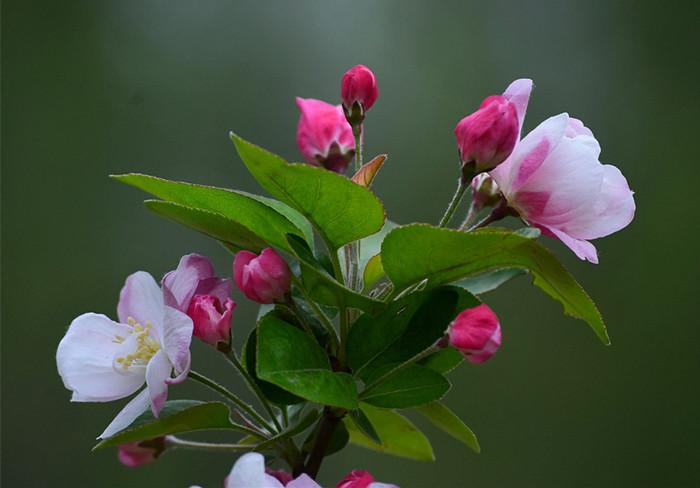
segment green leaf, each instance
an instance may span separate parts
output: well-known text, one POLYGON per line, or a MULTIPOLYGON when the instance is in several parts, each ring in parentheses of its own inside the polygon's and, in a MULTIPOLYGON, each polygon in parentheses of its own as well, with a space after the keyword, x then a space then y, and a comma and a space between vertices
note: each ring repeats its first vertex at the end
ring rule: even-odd
POLYGON ((381 261, 381 255, 377 254, 368 260, 367 264, 364 269, 363 276, 364 290, 366 291, 370 289, 385 276, 385 273, 381 261))
POLYGON ((256 370, 257 358, 256 360, 257 350, 257 329, 253 329, 249 335, 242 352, 242 355, 245 360, 246 369, 258 385, 266 398, 278 405, 291 405, 303 402, 304 399, 286 391, 271 383, 263 380, 259 378, 256 370))
POLYGON ((321 304, 338 307, 342 302, 345 306, 360 309, 370 314, 374 314, 386 307, 384 303, 351 290, 337 281, 317 262, 309 248, 303 240, 294 235, 288 235, 288 241, 294 255, 299 259, 303 283, 309 295, 321 304))
POLYGON ((309 248, 314 249, 314 237, 313 228, 309 221, 300 213, 286 204, 275 199, 240 191, 238 193, 245 195, 269 206, 284 216, 301 231, 306 242, 311 247, 309 248))
POLYGON ((455 349, 450 347, 446 347, 422 360, 417 363, 444 375, 452 371, 462 363, 464 359, 463 355, 455 349))
POLYGON ((475 295, 479 295, 494 290, 503 284, 516 277, 526 274, 527 270, 520 268, 508 268, 504 269, 498 269, 472 277, 456 282, 455 285, 463 288, 475 295))
MULTIPOLYGON (((378 407, 389 408, 407 408, 425 404, 442 398, 449 390, 451 386, 448 380, 439 373, 431 369, 419 365, 413 364, 398 372, 364 394, 359 394, 362 401, 378 407)), ((377 377, 391 369, 390 365, 377 371, 374 376, 377 377)))
POLYGON ((480 453, 480 446, 477 437, 469 427, 455 414, 450 409, 440 402, 435 402, 419 407, 416 410, 435 426, 446 433, 463 443, 477 453, 480 453))
POLYGON ((293 234, 309 240, 309 229, 302 230, 296 223, 300 223, 304 220, 299 214, 289 207, 281 213, 282 206, 273 203, 268 199, 226 189, 173 181, 140 174, 127 174, 112 176, 117 180, 141 189, 165 201, 159 204, 149 200, 148 207, 159 214, 241 248, 259 251, 266 243, 281 249, 288 250, 286 235, 293 234))
POLYGON ((244 140, 232 133, 231 137, 243 162, 262 187, 274 197, 294 208, 307 218, 334 251, 346 244, 372 234, 380 230, 385 220, 384 209, 380 201, 372 192, 333 172, 306 164, 291 164, 271 153, 244 140))
POLYGON ((421 224, 415 224, 394 229, 384 240, 382 247, 382 261, 385 271, 394 284, 396 290, 401 290, 413 284, 426 280, 426 287, 431 288, 493 270, 507 268, 519 268, 529 270, 534 277, 534 284, 563 305, 565 313, 588 322, 603 344, 610 344, 604 322, 594 303, 583 289, 550 252, 533 239, 533 233, 514 232, 501 229, 484 229, 468 233, 421 224))
POLYGON ((449 324, 459 312, 466 308, 475 306, 480 303, 465 290, 454 287, 444 287, 432 290, 417 292, 391 303, 386 310, 374 317, 362 316, 355 322, 349 334, 347 350, 349 364, 355 374, 366 380, 372 371, 385 364, 404 362, 431 346, 443 336, 449 324))
MULTIPOLYGON (((339 422, 336 427, 326 450, 324 456, 329 456, 338 452, 345 448, 349 441, 349 433, 343 422, 339 422)), ((317 423, 315 428, 311 431, 305 440, 302 448, 304 453, 308 454, 312 448, 312 447, 317 435, 320 423, 317 423)))
POLYGON ((355 426, 362 434, 370 439, 377 444, 381 444, 382 442, 380 437, 367 415, 359 408, 354 410, 350 411, 349 416, 355 426))
POLYGON ((257 372, 259 377, 276 385, 291 393, 320 404, 349 409, 357 408, 357 391, 353 377, 346 373, 337 373, 332 371, 325 351, 308 335, 295 327, 277 318, 272 314, 268 314, 258 323, 257 372))
POLYGON ((401 415, 391 410, 378 408, 365 404, 361 404, 360 408, 376 428, 382 443, 376 443, 360 432, 350 420, 346 417, 344 421, 350 435, 350 442, 365 448, 401 457, 422 461, 434 461, 435 459, 432 447, 426 436, 407 419, 401 415))
POLYGON ((256 446, 255 451, 262 451, 275 445, 278 441, 291 438, 303 432, 311 426, 319 418, 319 412, 315 410, 310 410, 297 424, 279 433, 256 446))
POLYGON ((125 443, 141 441, 172 434, 210 429, 240 430, 240 426, 230 421, 230 410, 225 404, 218 402, 207 403, 189 400, 167 401, 158 418, 155 418, 150 410, 141 415, 127 428, 111 437, 100 441, 93 449, 100 449, 115 446, 125 443))

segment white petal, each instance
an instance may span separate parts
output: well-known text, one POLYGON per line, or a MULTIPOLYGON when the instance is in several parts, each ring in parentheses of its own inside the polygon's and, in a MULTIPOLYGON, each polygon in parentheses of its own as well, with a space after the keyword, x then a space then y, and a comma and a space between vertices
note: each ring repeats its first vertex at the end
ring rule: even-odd
POLYGON ((285 485, 286 488, 323 488, 305 473, 304 473, 298 477, 285 485))
POLYGON ((594 245, 585 240, 577 239, 555 228, 549 228, 550 231, 568 247, 582 260, 586 260, 594 264, 598 264, 598 260, 597 251, 594 245))
POLYGON ((185 314, 171 307, 166 306, 163 321, 161 345, 178 374, 188 370, 190 362, 190 346, 192 338, 193 328, 193 324, 191 318, 185 314))
POLYGON ((273 477, 266 475, 264 457, 258 453, 246 453, 237 460, 232 469, 226 481, 226 488, 285 488, 278 480, 273 477))
POLYGON ((130 327, 114 322, 102 314, 88 313, 76 318, 71 324, 66 334, 59 344, 56 357, 58 371, 67 389, 73 391, 72 400, 81 402, 88 401, 105 402, 129 396, 141 387, 145 379, 143 374, 126 371, 122 373, 116 371, 113 366, 114 357, 120 349, 119 336, 123 339, 130 335, 130 327))
POLYGON ((214 276, 214 270, 212 264, 206 257, 193 253, 182 257, 179 262, 177 269, 166 274, 162 281, 164 290, 166 290, 167 304, 184 312, 186 312, 192 297, 195 293, 200 281, 214 276))
POLYGON ((161 326, 160 322, 162 318, 164 305, 163 298, 163 294, 159 286, 151 275, 143 271, 139 271, 129 276, 126 281, 120 293, 120 298, 118 306, 118 315, 120 322, 126 323, 130 316, 144 327, 149 320, 153 325, 156 330, 161 326))
POLYGON ((98 439, 108 438, 129 426, 132 422, 149 408, 150 401, 148 389, 144 389, 137 395, 122 409, 99 437, 98 439))
POLYGON ((369 484, 367 488, 399 488, 397 485, 384 483, 378 482, 374 482, 369 484))
POLYGON ((172 366, 165 352, 161 349, 152 357, 147 366, 146 373, 146 381, 152 409, 154 416, 158 417, 160 412, 167 400, 168 386, 167 380, 171 377, 172 366))

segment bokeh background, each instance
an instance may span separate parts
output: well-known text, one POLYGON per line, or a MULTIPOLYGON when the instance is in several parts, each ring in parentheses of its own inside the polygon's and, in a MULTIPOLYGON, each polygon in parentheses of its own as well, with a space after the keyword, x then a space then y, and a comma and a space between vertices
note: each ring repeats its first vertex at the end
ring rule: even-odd
MULTIPOLYGON (((391 156, 375 186, 393 220, 436 222, 450 197, 457 174, 452 127, 487 95, 500 92, 516 77, 532 77, 536 84, 524 129, 564 110, 582 119, 594 130, 603 147, 602 160, 619 165, 636 191, 638 216, 627 230, 598 242, 601 265, 580 262, 558 242, 547 241, 596 300, 609 325, 613 346, 603 347, 584 323, 563 316, 560 307, 521 277, 486 298, 503 319, 504 345, 494 360, 480 367, 464 367, 451 377, 455 387, 446 402, 478 433, 484 450, 479 456, 421 422, 433 440, 437 461, 427 464, 384 456, 352 447, 328 460, 320 479, 328 485, 353 468, 364 468, 403 487, 699 487, 700 330, 697 317, 698 233, 696 190, 698 186, 698 3, 637 1, 383 1, 323 2, 55 1, 5 0, 2 8, 2 483, 8 487, 219 486, 235 458, 222 454, 170 453, 154 465, 133 471, 118 465, 114 451, 90 452, 95 439, 122 404, 71 404, 55 370, 54 350, 72 318, 87 310, 114 314, 119 289, 128 273, 142 268, 158 276, 175 267, 180 256, 193 250, 213 257, 221 274, 229 272, 231 259, 221 247, 202 236, 155 217, 142 207, 143 194, 108 179, 107 174, 133 171, 259 192, 226 137, 229 129, 290 159, 300 159, 293 141, 297 119, 296 95, 337 101, 341 73, 356 63, 368 64, 378 76, 381 95, 367 122, 366 155, 386 152, 391 156)), ((242 389, 234 374, 205 348, 196 345, 194 366, 242 389)), ((252 326, 256 306, 241 299, 234 325, 239 340, 252 326)), ((196 384, 171 389, 172 397, 207 396, 196 384)))

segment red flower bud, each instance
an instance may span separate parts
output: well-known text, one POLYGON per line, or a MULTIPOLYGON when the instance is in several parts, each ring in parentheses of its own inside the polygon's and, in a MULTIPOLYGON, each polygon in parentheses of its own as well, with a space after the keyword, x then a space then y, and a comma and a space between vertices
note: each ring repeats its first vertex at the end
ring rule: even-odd
POLYGON ((373 477, 368 471, 362 470, 352 470, 349 474, 336 484, 336 488, 366 488, 370 486, 374 481, 373 477))
POLYGON ((355 153, 355 143, 352 129, 346 119, 341 106, 334 106, 319 100, 311 99, 296 98, 296 103, 302 113, 298 124, 296 140, 299 150, 309 163, 343 174, 355 153))
POLYGON ((166 447, 165 437, 159 437, 154 439, 143 441, 124 444, 118 446, 118 458, 121 464, 128 467, 134 468, 154 463, 159 456, 165 451, 166 447))
POLYGON ((497 351, 501 344, 501 329, 497 316, 486 304, 481 305, 462 311, 449 326, 448 333, 449 344, 461 352, 470 363, 479 364, 485 362, 497 351))
POLYGON ((356 101, 362 108, 363 112, 368 111, 374 104, 378 96, 378 88, 375 76, 371 70, 363 65, 356 65, 345 73, 342 78, 341 85, 341 97, 346 111, 351 110, 356 101))
POLYGON ((193 335, 206 343, 216 347, 218 343, 230 344, 232 313, 237 304, 230 298, 226 298, 223 306, 218 298, 212 295, 195 295, 192 299, 186 314, 193 320, 194 327, 193 335))
POLYGON ((283 300, 290 289, 291 281, 291 272, 285 260, 271 248, 266 248, 258 255, 249 251, 241 251, 236 254, 233 265, 234 279, 238 287, 249 299, 262 304, 267 304, 283 300))
POLYGON ((505 160, 513 150, 519 135, 519 121, 516 105, 503 95, 487 97, 482 103, 479 110, 464 118, 458 123, 455 129, 455 134, 459 150, 463 174, 467 181, 476 174, 493 169, 505 160))

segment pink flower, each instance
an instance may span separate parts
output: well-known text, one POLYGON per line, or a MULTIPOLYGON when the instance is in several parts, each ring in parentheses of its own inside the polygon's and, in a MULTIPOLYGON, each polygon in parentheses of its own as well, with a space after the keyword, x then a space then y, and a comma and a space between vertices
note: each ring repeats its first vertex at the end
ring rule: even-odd
POLYGON ((483 363, 493 356, 501 344, 501 328, 497 316, 486 304, 481 305, 462 311, 449 326, 448 335, 449 344, 461 352, 470 363, 477 364, 483 363))
POLYGON ((194 253, 183 256, 180 260, 177 269, 169 272, 162 278, 162 284, 165 304, 187 314, 192 298, 196 295, 210 295, 218 299, 220 303, 225 303, 231 297, 232 284, 231 280, 216 277, 214 269, 208 258, 194 253))
POLYGON ((374 104, 378 96, 378 88, 376 79, 372 71, 364 65, 356 65, 345 73, 342 78, 341 85, 341 96, 345 109, 350 111, 356 101, 362 108, 363 112, 368 111, 374 104))
POLYGON ((249 251, 241 251, 236 254, 233 266, 234 278, 238 287, 249 299, 262 304, 267 304, 283 300, 290 289, 291 279, 291 272, 285 260, 271 248, 266 248, 258 255, 249 251))
POLYGON ((346 120, 341 105, 334 106, 319 100, 296 97, 296 101, 301 113, 297 131, 297 144, 300 151, 309 163, 320 166, 335 172, 343 174, 354 155, 355 144, 351 126, 346 120))
POLYGON ((594 263, 598 262, 596 249, 588 240, 604 237, 626 227, 632 220, 636 209, 633 195, 624 176, 615 166, 603 164, 599 161, 600 147, 592 132, 580 122, 564 113, 547 119, 520 141, 509 158, 491 173, 511 208, 517 211, 526 222, 541 229, 545 235, 559 239, 580 258, 594 263))
POLYGON ((230 346, 232 313, 237 304, 230 298, 226 298, 223 307, 218 297, 211 295, 195 295, 191 301, 187 313, 189 317, 193 320, 194 326, 193 335, 206 343, 216 347, 219 342, 230 346))
POLYGON ((531 80, 521 79, 512 83, 502 95, 488 96, 482 103, 479 110, 464 118, 457 124, 455 131, 464 177, 469 179, 476 174, 493 169, 504 161, 511 153, 517 141, 532 85, 531 80))
POLYGON ((71 324, 58 347, 56 358, 58 371, 66 388, 73 392, 71 400, 81 402, 107 402, 131 396, 146 385, 120 412, 100 436, 106 439, 125 428, 150 407, 157 418, 166 401, 169 385, 186 380, 190 365, 190 346, 193 329, 193 322, 187 315, 164 303, 163 292, 151 275, 145 272, 136 272, 128 277, 121 291, 118 307, 118 323, 101 314, 89 313, 77 317, 71 324))
POLYGON ((295 479, 283 483, 273 475, 266 473, 264 457, 258 453, 251 452, 243 455, 236 461, 229 475, 225 481, 225 488, 322 488, 315 481, 305 474, 301 475, 295 479))
POLYGON ((118 446, 118 460, 125 466, 133 468, 142 466, 154 463, 159 456, 164 452, 166 445, 164 436, 155 439, 144 441, 129 443, 118 446))

